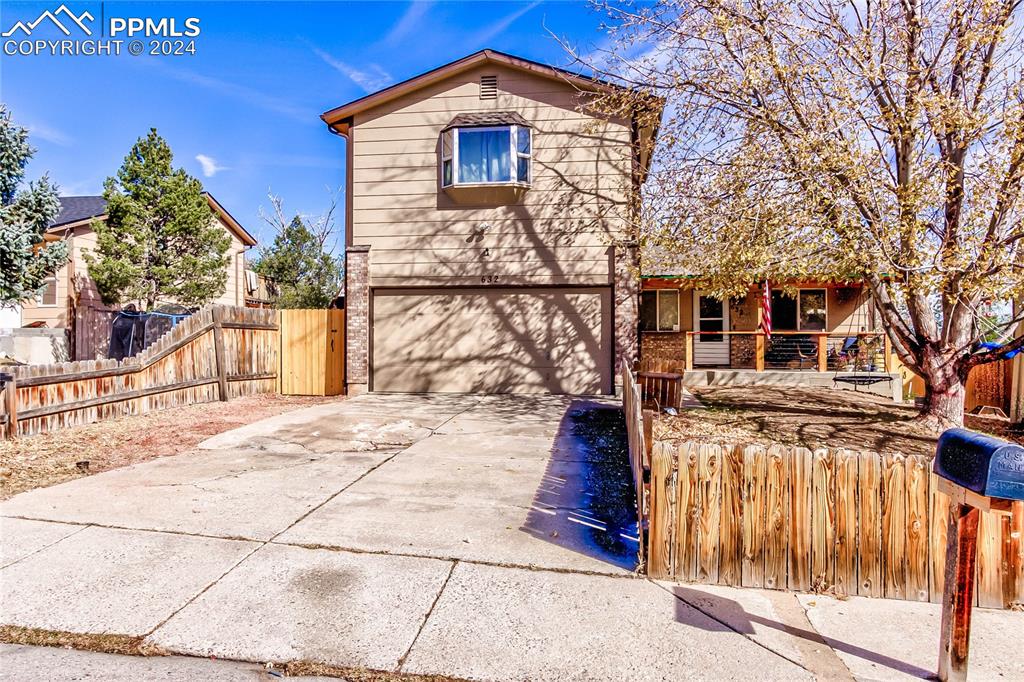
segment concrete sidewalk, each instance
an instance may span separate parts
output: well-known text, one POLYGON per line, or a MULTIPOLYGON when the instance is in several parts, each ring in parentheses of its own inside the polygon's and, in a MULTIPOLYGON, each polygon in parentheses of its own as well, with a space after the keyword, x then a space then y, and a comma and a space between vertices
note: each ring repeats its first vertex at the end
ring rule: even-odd
MULTIPOLYGON (((16 646, 0 649, 3 679, 76 679, 68 668, 102 666, 102 679, 260 679, 252 665, 202 671, 199 657, 276 664, 307 660, 332 666, 485 680, 828 679, 896 679, 927 674, 937 654, 938 610, 934 605, 859 599, 844 601, 752 590, 654 583, 632 574, 636 543, 619 414, 611 401, 567 398, 370 395, 277 417, 215 437, 194 453, 158 460, 19 495, 0 506, 0 621, 12 632, 112 634, 139 638, 148 646, 195 658, 145 659, 16 646)), ((977 612, 971 678, 1024 678, 1015 640, 1024 621, 1019 613, 977 612)))

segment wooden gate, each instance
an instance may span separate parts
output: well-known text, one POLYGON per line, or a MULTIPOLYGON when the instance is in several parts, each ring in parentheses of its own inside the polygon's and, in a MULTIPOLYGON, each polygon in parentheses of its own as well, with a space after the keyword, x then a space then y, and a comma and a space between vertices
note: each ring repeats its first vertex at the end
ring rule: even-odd
POLYGON ((288 395, 338 395, 344 391, 345 366, 344 361, 344 310, 293 309, 280 311, 281 366, 279 392, 288 395))

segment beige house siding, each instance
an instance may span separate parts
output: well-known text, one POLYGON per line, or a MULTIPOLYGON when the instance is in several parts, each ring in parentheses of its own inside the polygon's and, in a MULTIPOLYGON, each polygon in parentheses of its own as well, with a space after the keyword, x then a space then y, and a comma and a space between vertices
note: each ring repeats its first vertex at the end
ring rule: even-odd
POLYGON ((611 239, 624 228, 631 179, 630 128, 628 121, 605 121, 577 111, 581 98, 572 85, 489 63, 356 115, 351 133, 353 173, 352 192, 352 243, 370 246, 369 286, 491 285, 607 285, 611 283, 611 239), (463 196, 457 201, 440 187, 438 150, 441 130, 458 113, 514 111, 533 125, 532 186, 513 202, 466 198, 467 189, 457 189, 463 196), (499 96, 490 100, 479 99, 480 75, 497 75, 499 96))
MULTIPOLYGON (((83 306, 105 308, 93 281, 88 276, 88 266, 84 254, 97 249, 97 238, 89 223, 68 229, 67 239, 69 244, 68 263, 57 272, 57 306, 40 306, 34 301, 24 302, 22 309, 22 326, 42 321, 48 328, 66 328, 72 326, 71 316, 75 305, 83 306)), ((225 292, 213 302, 222 304, 244 306, 245 296, 244 285, 245 252, 246 246, 230 228, 217 216, 217 223, 230 234, 231 242, 228 252, 227 280, 225 292)))

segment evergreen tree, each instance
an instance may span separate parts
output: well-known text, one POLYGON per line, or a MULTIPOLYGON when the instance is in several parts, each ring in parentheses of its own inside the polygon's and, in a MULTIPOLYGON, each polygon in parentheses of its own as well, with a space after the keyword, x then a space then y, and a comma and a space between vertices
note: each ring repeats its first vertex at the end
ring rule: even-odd
POLYGON ((327 308, 338 294, 342 281, 342 268, 339 260, 332 255, 326 246, 332 232, 331 211, 311 224, 297 215, 289 221, 284 222, 280 200, 271 196, 275 209, 275 219, 264 217, 278 232, 271 246, 261 250, 260 257, 252 266, 256 272, 274 281, 280 291, 275 305, 281 308, 327 308))
POLYGON ((60 207, 56 188, 45 175, 38 181, 29 183, 27 189, 18 190, 23 180, 26 166, 34 151, 28 143, 28 130, 12 123, 10 111, 0 104, 0 307, 12 306, 32 297, 43 287, 44 281, 65 263, 67 258, 67 242, 59 241, 44 245, 43 237, 47 227, 59 213, 60 207))
POLYGON ((138 300, 150 311, 158 301, 171 301, 186 305, 200 305, 214 300, 225 291, 230 237, 217 223, 202 190, 202 184, 183 170, 172 168, 173 155, 166 141, 153 129, 135 143, 116 175, 106 179, 104 197, 107 202, 108 219, 93 224, 97 237, 97 253, 85 253, 89 273, 105 303, 114 305, 138 300))

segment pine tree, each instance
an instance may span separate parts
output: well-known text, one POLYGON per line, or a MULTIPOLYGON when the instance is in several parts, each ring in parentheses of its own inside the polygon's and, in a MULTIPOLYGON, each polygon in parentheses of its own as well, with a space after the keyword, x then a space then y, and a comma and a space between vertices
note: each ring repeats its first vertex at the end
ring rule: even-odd
POLYGON ((259 259, 252 265, 254 271, 272 280, 280 290, 274 304, 280 308, 327 308, 337 295, 342 281, 342 268, 339 260, 332 255, 326 245, 332 234, 332 222, 333 208, 310 224, 297 215, 289 221, 285 221, 280 199, 272 196, 271 200, 275 209, 275 218, 263 217, 276 229, 277 234, 271 246, 261 251, 259 259))
POLYGON ((10 112, 0 104, 0 307, 13 306, 34 296, 43 286, 46 278, 51 276, 67 261, 67 242, 61 241, 44 244, 43 237, 47 227, 59 213, 58 189, 45 175, 37 181, 29 183, 27 189, 20 190, 27 164, 35 152, 28 143, 28 131, 12 122, 10 112))
POLYGON ((95 254, 85 253, 89 275, 94 280, 103 301, 109 305, 138 301, 151 311, 158 301, 171 301, 185 305, 200 305, 214 300, 225 291, 230 237, 217 223, 202 190, 202 184, 183 170, 172 168, 173 155, 166 141, 152 128, 148 135, 135 143, 116 175, 106 179, 104 197, 107 202, 108 220, 94 223, 98 248, 95 254))

